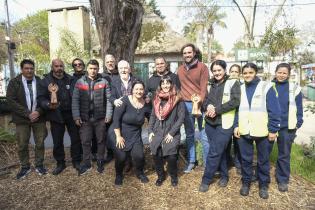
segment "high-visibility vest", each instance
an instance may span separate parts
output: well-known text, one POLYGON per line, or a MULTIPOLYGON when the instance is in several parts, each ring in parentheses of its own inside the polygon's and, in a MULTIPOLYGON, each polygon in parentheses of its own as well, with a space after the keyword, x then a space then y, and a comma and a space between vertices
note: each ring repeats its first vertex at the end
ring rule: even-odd
POLYGON ((288 129, 296 129, 297 119, 297 108, 295 99, 297 95, 301 92, 301 88, 297 85, 293 83, 289 82, 289 104, 288 121, 288 129))
MULTIPOLYGON (((222 120, 222 128, 224 129, 228 129, 232 127, 233 125, 234 120, 235 116, 236 109, 234 109, 230 111, 222 114, 221 116, 222 120)), ((224 88, 222 100, 222 104, 226 103, 230 100, 231 96, 231 90, 233 86, 237 80, 235 79, 230 79, 226 80, 224 88)))
POLYGON ((252 98, 250 107, 248 101, 246 91, 245 84, 241 84, 241 99, 239 109, 239 131, 241 135, 249 135, 255 137, 263 137, 268 136, 268 115, 266 101, 267 94, 269 89, 273 86, 272 83, 267 82, 263 81, 259 81, 252 98))

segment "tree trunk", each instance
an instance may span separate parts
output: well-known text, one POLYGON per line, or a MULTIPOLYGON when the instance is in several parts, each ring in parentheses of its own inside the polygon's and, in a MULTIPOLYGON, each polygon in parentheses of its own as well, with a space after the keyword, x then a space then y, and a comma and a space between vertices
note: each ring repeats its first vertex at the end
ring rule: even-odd
POLYGON ((103 59, 106 54, 113 54, 117 61, 124 59, 128 61, 132 65, 134 60, 134 56, 140 34, 142 22, 144 11, 142 4, 139 0, 90 0, 92 13, 94 15, 100 43, 101 47, 101 55, 103 59))

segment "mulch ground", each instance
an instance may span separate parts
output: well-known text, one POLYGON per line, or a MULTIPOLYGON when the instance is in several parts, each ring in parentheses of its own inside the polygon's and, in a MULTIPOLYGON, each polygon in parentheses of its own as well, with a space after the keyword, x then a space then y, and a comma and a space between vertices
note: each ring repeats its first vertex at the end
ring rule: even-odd
MULTIPOLYGON (((241 184, 240 176, 236 172, 235 168, 230 169, 230 180, 227 188, 221 188, 217 186, 218 179, 211 185, 208 193, 199 193, 198 189, 203 172, 202 170, 196 169, 190 174, 180 174, 178 187, 174 188, 170 185, 170 178, 168 177, 161 187, 155 187, 155 181, 157 177, 152 167, 152 160, 149 154, 147 154, 146 174, 151 181, 147 184, 143 184, 134 176, 133 171, 125 175, 123 187, 114 187, 114 163, 113 161, 107 165, 104 174, 97 174, 95 163, 92 170, 87 174, 82 176, 78 176, 76 170, 73 169, 70 163, 64 172, 57 176, 52 175, 51 172, 55 165, 51 157, 51 151, 46 151, 47 158, 46 165, 49 170, 50 174, 43 176, 38 176, 34 171, 24 179, 19 181, 15 180, 16 173, 18 172, 18 166, 12 167, 0 176, 0 209, 186 209, 278 209, 315 209, 315 185, 297 176, 292 176, 289 187, 289 192, 285 193, 280 193, 277 188, 274 177, 274 170, 272 170, 272 182, 269 189, 269 199, 265 200, 259 198, 258 191, 258 183, 253 183, 249 196, 245 197, 240 196, 239 191, 241 184)), ((4 171, 4 165, 8 165, 17 161, 16 156, 15 147, 11 145, 0 144, 0 168, 4 171)), ((184 164, 180 161, 180 170, 181 172, 184 164)))

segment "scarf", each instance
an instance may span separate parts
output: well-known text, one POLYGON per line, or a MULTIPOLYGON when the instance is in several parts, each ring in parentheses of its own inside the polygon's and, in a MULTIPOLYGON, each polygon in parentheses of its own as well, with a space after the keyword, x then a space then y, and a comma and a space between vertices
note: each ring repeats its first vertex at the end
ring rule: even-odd
POLYGON ((166 93, 161 90, 157 91, 153 102, 154 106, 154 110, 155 114, 159 120, 164 120, 170 113, 173 109, 177 102, 178 102, 177 97, 175 86, 173 86, 173 88, 167 93, 166 93), (161 104, 162 100, 167 100, 167 102, 162 107, 161 104))
POLYGON ((187 71, 191 69, 196 65, 197 65, 198 61, 198 59, 194 59, 191 63, 185 63, 187 62, 184 63, 185 67, 185 68, 187 71))
POLYGON ((36 110, 37 104, 36 96, 37 96, 36 82, 36 78, 34 77, 33 76, 32 85, 33 99, 31 100, 31 96, 30 91, 27 85, 27 81, 25 77, 22 74, 22 81, 25 93, 26 101, 29 112, 30 110, 31 112, 36 110), (32 100, 33 102, 33 104, 31 102, 32 100), (32 105, 32 107, 31 108, 31 103, 32 105))

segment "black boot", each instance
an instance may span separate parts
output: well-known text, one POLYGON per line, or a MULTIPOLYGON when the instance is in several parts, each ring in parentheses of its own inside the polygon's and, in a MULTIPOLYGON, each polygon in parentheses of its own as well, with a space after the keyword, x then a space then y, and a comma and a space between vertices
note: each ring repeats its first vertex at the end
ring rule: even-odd
POLYGON ((57 165, 55 169, 54 169, 52 173, 53 175, 57 175, 61 173, 66 167, 65 163, 64 162, 61 162, 57 163, 57 165))

